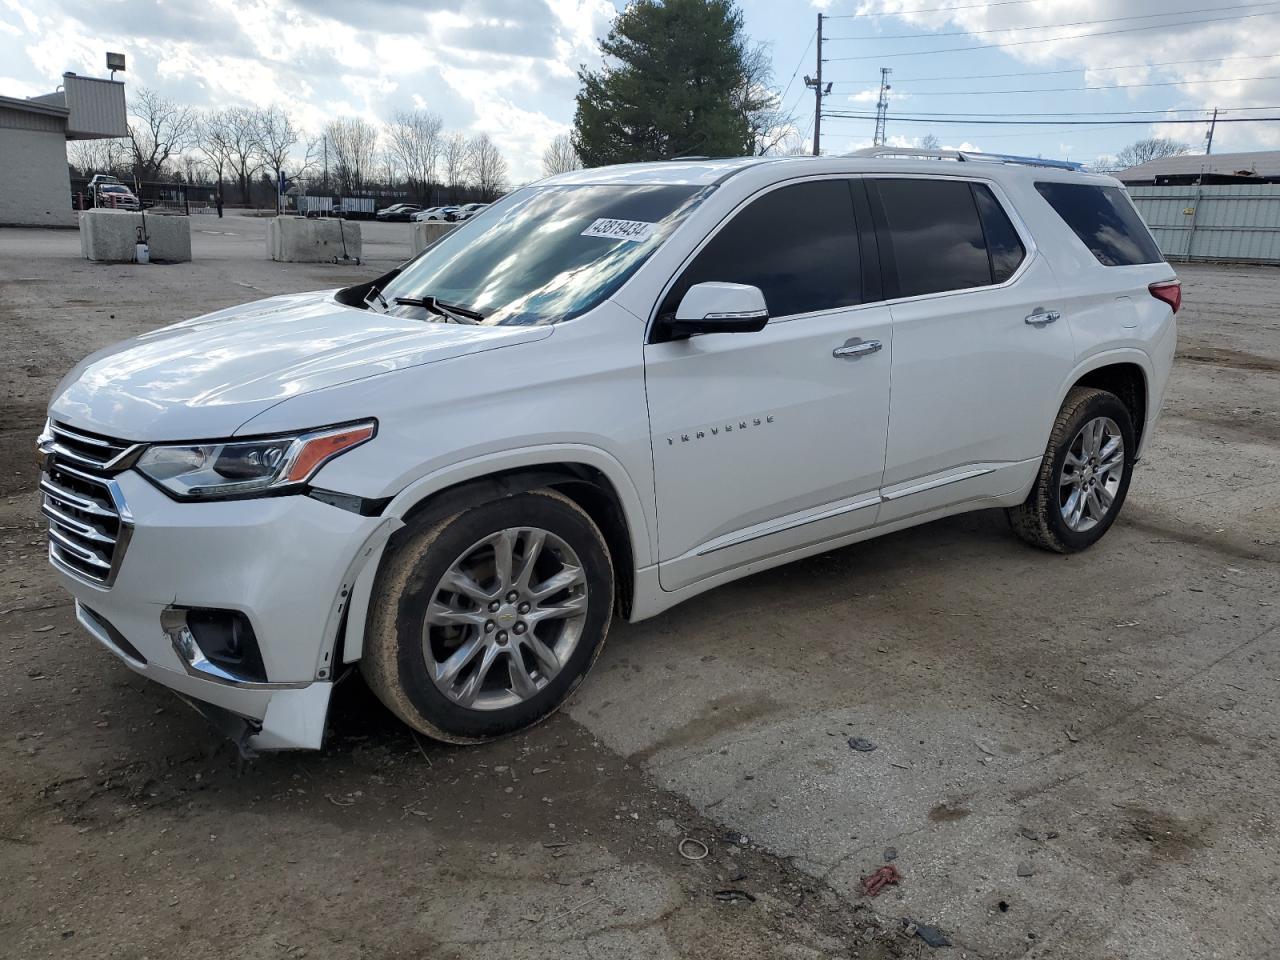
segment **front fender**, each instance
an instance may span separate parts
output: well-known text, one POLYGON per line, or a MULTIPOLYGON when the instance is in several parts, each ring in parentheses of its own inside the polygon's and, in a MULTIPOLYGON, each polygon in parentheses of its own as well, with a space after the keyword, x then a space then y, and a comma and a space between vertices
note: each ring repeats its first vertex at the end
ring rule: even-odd
MULTIPOLYGON (((435 495, 463 484, 514 471, 528 471, 566 465, 580 465, 594 468, 612 485, 623 512, 636 570, 656 563, 653 545, 656 537, 653 520, 645 511, 642 499, 630 476, 617 459, 599 448, 580 444, 552 444, 535 446, 489 454, 452 464, 415 480, 394 497, 383 511, 383 516, 392 519, 397 529, 410 512, 435 495)), ((362 653, 364 631, 373 586, 387 542, 385 537, 376 547, 374 554, 362 558, 363 566, 352 589, 343 646, 343 660, 348 663, 358 660, 362 653)))

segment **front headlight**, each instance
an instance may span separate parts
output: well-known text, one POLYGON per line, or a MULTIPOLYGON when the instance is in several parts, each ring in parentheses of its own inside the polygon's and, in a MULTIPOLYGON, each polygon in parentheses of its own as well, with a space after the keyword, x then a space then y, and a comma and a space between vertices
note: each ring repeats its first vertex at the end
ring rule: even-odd
POLYGON ((272 492, 304 484, 327 462, 371 439, 376 433, 376 421, 365 421, 292 435, 253 439, 150 447, 137 462, 137 468, 143 475, 175 496, 184 499, 210 499, 272 492))

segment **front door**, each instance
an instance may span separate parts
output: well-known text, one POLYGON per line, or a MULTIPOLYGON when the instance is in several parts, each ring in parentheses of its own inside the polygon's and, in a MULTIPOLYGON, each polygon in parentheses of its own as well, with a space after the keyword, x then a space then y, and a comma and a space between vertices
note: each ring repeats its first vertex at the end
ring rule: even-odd
POLYGON ((646 384, 654 455, 661 586, 671 591, 757 560, 778 557, 874 524, 876 518, 887 434, 892 347, 889 309, 868 299, 859 253, 855 200, 865 209, 859 181, 841 178, 802 181, 758 195, 727 220, 684 269, 659 308, 655 339, 645 347, 646 384), (691 285, 709 280, 751 284, 762 289, 772 318, 761 332, 705 335, 662 341, 661 324, 691 285))

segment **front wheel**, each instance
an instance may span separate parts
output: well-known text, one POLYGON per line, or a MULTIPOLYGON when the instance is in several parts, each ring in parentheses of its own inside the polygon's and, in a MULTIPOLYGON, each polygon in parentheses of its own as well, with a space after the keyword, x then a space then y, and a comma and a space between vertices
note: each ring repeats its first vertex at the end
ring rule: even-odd
POLYGON ((605 540, 591 518, 572 501, 553 490, 539 490, 480 504, 446 517, 425 515, 413 524, 379 574, 371 607, 360 670, 383 703, 414 729, 434 738, 457 743, 482 742, 525 728, 546 717, 565 701, 589 671, 602 646, 610 624, 614 597, 613 569, 605 540))
POLYGON ((1127 407, 1112 393, 1094 388, 1078 387, 1071 389, 1057 417, 1035 483, 1025 503, 1006 511, 1014 532, 1029 543, 1059 553, 1077 552, 1093 545, 1105 534, 1120 512, 1129 487, 1136 448, 1134 428, 1127 407))

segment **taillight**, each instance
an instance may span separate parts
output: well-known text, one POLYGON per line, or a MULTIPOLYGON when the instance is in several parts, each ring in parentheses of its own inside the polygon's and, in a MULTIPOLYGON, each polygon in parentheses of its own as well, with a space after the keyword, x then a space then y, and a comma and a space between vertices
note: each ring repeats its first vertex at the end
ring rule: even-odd
POLYGON ((1181 280, 1172 280, 1153 283, 1148 288, 1152 296, 1168 304, 1176 315, 1180 308, 1182 300, 1181 280))

